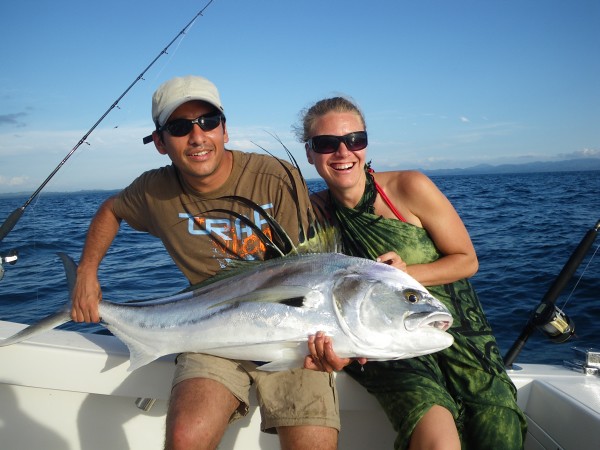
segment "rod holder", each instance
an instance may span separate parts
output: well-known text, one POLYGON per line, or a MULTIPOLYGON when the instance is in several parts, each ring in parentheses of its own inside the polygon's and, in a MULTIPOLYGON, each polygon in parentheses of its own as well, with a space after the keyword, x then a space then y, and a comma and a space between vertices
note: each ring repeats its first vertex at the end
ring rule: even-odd
POLYGON ((4 276, 5 272, 5 270, 3 266, 4 263, 9 263, 7 264, 13 265, 17 262, 18 256, 18 254, 16 250, 11 250, 8 254, 4 255, 0 255, 0 280, 2 280, 4 276))
POLYGON ((586 375, 593 375, 600 376, 600 350, 593 348, 586 348, 572 347, 576 357, 572 360, 567 360, 563 361, 564 366, 570 369, 586 375))
POLYGON ((150 398, 136 398, 135 403, 136 407, 146 412, 148 412, 153 406, 156 401, 156 399, 150 398))

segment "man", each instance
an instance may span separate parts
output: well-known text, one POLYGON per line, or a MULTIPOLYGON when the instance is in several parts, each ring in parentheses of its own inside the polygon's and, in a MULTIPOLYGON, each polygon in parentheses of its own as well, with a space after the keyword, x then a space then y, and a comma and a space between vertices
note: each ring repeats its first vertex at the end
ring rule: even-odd
MULTIPOLYGON (((193 285, 217 273, 232 255, 258 259, 263 256, 264 248, 252 229, 234 217, 212 211, 218 208, 236 211, 250 218, 269 235, 270 230, 263 220, 249 208, 232 200, 223 200, 224 196, 239 195, 249 198, 272 214, 292 236, 298 236, 297 210, 291 194, 291 182, 279 162, 270 156, 224 149, 229 139, 223 109, 217 89, 211 82, 201 77, 189 76, 168 80, 152 96, 152 117, 157 129, 144 142, 153 141, 158 152, 169 157, 171 165, 145 172, 129 186, 103 203, 91 222, 79 265, 71 315, 74 321, 99 322, 98 305, 102 297, 97 271, 123 220, 136 230, 147 232, 160 238, 176 264, 193 285)), ((283 449, 333 449, 337 447, 339 416, 334 383, 330 374, 303 369, 281 372, 261 372, 253 362, 229 360, 201 354, 183 354, 178 357, 167 417, 165 449, 216 449, 229 423, 248 412, 248 392, 251 384, 256 384, 261 411, 263 432, 278 432, 283 449)), ((300 210, 307 211, 308 197, 302 192, 300 210)))

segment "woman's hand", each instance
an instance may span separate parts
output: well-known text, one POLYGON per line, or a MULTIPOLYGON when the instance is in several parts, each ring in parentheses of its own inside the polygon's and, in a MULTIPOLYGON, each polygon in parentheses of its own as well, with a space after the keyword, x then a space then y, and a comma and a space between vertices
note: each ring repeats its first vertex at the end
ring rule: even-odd
POLYGON ((398 254, 392 251, 379 256, 376 261, 379 262, 390 265, 402 271, 407 272, 407 265, 398 254))

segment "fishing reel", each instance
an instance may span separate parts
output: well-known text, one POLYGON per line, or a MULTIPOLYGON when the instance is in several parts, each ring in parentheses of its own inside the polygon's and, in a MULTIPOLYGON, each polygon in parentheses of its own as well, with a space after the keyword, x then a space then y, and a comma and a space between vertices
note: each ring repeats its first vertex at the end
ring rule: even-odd
POLYGON ((8 254, 4 255, 0 255, 0 280, 2 280, 4 276, 5 271, 3 265, 5 263, 9 263, 7 264, 14 265, 18 259, 18 255, 16 250, 11 250, 8 254))
POLYGON ((552 302, 542 302, 533 313, 531 320, 534 325, 554 343, 563 343, 569 340, 575 334, 575 326, 568 316, 552 302))
POLYGON ((513 363, 533 331, 536 327, 555 343, 564 343, 574 335, 575 329, 574 325, 565 313, 555 306, 555 301, 575 272, 593 243, 600 228, 600 220, 588 231, 568 260, 555 280, 530 318, 517 339, 504 357, 504 363, 507 368, 512 368, 513 363))

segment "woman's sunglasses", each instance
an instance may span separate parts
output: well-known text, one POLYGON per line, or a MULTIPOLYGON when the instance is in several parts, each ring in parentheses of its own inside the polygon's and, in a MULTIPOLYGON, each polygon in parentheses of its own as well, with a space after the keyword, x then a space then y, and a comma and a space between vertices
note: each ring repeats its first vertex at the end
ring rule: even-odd
POLYGON ((200 116, 195 119, 190 120, 190 119, 179 118, 166 123, 157 130, 160 131, 167 131, 171 136, 180 137, 188 135, 192 130, 195 123, 204 131, 209 131, 215 129, 221 122, 224 118, 223 114, 217 113, 218 114, 210 113, 212 114, 200 116))
POLYGON ((308 147, 316 153, 325 154, 335 153, 338 149, 341 142, 343 142, 347 148, 349 150, 354 152, 362 150, 367 147, 368 144, 367 131, 359 131, 347 134, 343 136, 326 135, 314 136, 307 141, 308 147))

